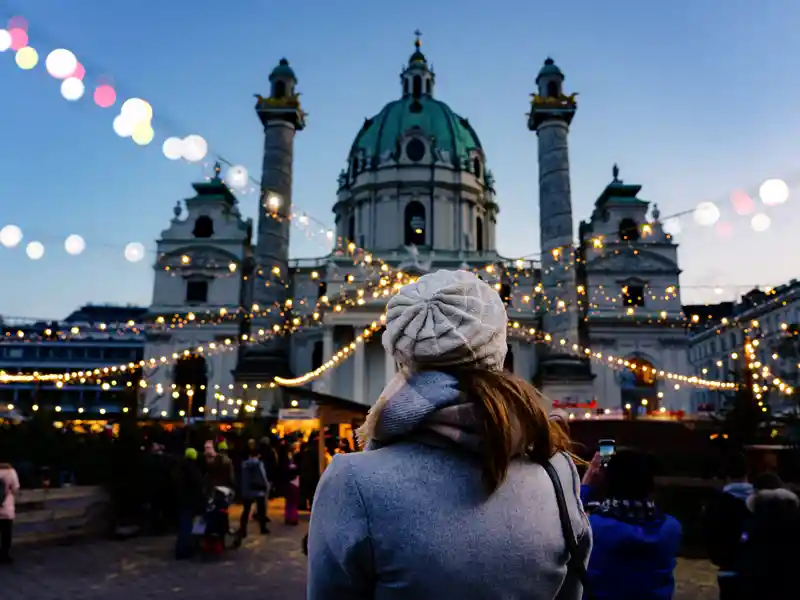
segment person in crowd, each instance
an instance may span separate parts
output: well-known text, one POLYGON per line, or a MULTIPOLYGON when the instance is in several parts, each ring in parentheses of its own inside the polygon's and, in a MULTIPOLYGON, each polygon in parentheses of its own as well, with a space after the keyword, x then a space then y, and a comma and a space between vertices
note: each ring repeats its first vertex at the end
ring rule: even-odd
POLYGON ((0 463, 0 565, 12 563, 11 550, 13 526, 15 518, 16 496, 19 494, 20 486, 18 474, 11 464, 7 463, 0 463))
POLYGON ((728 462, 726 484, 711 500, 704 510, 704 523, 709 559, 719 569, 717 574, 720 600, 740 600, 742 591, 742 583, 739 574, 741 562, 742 537, 747 528, 751 515, 745 503, 754 491, 753 485, 748 481, 748 464, 744 455, 736 455, 728 462))
POLYGON ((675 589, 674 571, 682 538, 682 526, 676 519, 660 512, 653 499, 655 484, 655 469, 653 457, 632 449, 619 449, 604 467, 599 454, 595 455, 585 475, 581 493, 584 498, 591 496, 604 498, 589 515, 594 545, 588 568, 588 585, 594 600, 671 600, 675 589))
POLYGON ((193 530, 194 519, 203 515, 205 511, 207 498, 204 489, 203 475, 198 464, 198 452, 193 448, 186 448, 183 459, 178 466, 176 486, 179 511, 179 528, 176 543, 175 555, 177 559, 190 558, 194 553, 195 548, 193 530))
POLYGON ((153 443, 150 447, 147 460, 148 494, 149 518, 151 530, 156 533, 164 533, 174 521, 176 514, 174 503, 175 495, 172 458, 164 452, 164 446, 159 443, 153 443))
POLYGON ((342 437, 339 441, 338 445, 335 451, 336 454, 347 454, 352 452, 352 447, 348 438, 342 437))
POLYGON ((270 487, 269 498, 274 497, 277 492, 278 484, 278 461, 277 454, 271 443, 270 438, 265 436, 260 439, 258 445, 259 455, 263 465, 267 478, 270 483, 270 487))
POLYGON ((247 535, 248 522, 254 504, 256 509, 256 518, 259 524, 261 533, 266 534, 270 533, 267 527, 267 510, 266 503, 270 486, 257 446, 253 445, 251 449, 249 458, 241 466, 241 481, 243 508, 240 521, 240 526, 238 534, 239 539, 244 539, 247 535))
POLYGON ((323 474, 314 501, 308 541, 308 600, 367 598, 466 600, 521 598, 528 600, 580 600, 582 592, 581 578, 591 549, 591 532, 579 498, 579 476, 567 450, 570 444, 562 428, 554 426, 543 409, 544 400, 530 384, 502 370, 507 350, 507 314, 502 300, 492 287, 466 271, 437 271, 409 284, 389 300, 383 344, 401 366, 398 374, 383 391, 358 434, 366 451, 337 456, 323 474))
POLYGON ((797 495, 786 487, 777 475, 765 472, 754 479, 754 493, 747 499, 746 504, 752 515, 748 528, 744 535, 741 568, 745 600, 795 600, 798 596, 798 582, 795 570, 800 562, 800 502, 797 495))
POLYGON ((300 450, 299 455, 295 455, 295 459, 298 463, 300 471, 300 510, 311 510, 314 497, 320 476, 320 465, 318 445, 319 436, 319 432, 314 432, 309 438, 307 442, 303 443, 300 450))
POLYGON ((300 482, 299 467, 296 461, 294 453, 287 447, 284 448, 285 454, 286 471, 285 472, 286 482, 284 490, 285 502, 285 512, 284 517, 286 525, 297 526, 299 521, 298 511, 300 502, 300 482))
POLYGON ((218 486, 227 487, 231 489, 235 489, 235 477, 233 464, 224 452, 228 445, 224 446, 222 453, 218 453, 215 449, 213 440, 205 441, 204 448, 206 493, 210 494, 213 489, 218 486))

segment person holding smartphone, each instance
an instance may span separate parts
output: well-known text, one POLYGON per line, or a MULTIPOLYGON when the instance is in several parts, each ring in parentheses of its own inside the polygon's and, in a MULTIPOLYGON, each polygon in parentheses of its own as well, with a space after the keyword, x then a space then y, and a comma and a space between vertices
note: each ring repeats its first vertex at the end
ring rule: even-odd
POLYGON ((676 519, 662 513, 654 502, 655 470, 652 457, 635 450, 610 448, 611 444, 600 444, 604 450, 596 453, 582 481, 581 496, 588 513, 594 540, 594 547, 587 569, 589 587, 596 598, 612 598, 616 600, 672 600, 675 584, 673 574, 682 537, 682 527, 676 519))

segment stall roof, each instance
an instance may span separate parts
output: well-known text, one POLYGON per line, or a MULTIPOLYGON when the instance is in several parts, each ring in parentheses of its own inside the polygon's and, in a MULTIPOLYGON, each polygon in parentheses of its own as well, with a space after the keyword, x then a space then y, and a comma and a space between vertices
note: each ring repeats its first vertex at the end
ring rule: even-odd
POLYGON ((370 406, 335 396, 320 393, 309 389, 301 388, 293 388, 290 393, 313 402, 320 406, 329 406, 334 408, 346 410, 365 415, 370 411, 370 406))

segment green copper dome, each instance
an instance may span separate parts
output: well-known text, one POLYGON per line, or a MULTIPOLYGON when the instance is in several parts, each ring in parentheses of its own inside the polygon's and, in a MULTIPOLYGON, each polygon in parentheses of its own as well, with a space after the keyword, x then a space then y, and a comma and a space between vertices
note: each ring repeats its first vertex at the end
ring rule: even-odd
POLYGON ((295 74, 293 70, 290 66, 288 61, 286 58, 282 58, 279 62, 279 65, 274 68, 270 75, 269 80, 271 81, 277 77, 289 77, 295 80, 297 79, 295 74))
POLYGON ((553 58, 547 58, 545 61, 543 66, 539 72, 536 79, 537 84, 542 77, 555 75, 564 78, 563 74, 559 67, 555 64, 553 58))
POLYGON ((469 153, 482 150, 481 144, 477 135, 469 122, 452 111, 448 105, 427 95, 416 98, 411 95, 405 95, 402 99, 388 103, 374 118, 365 121, 353 144, 350 153, 350 158, 366 156, 371 158, 373 169, 388 151, 396 158, 401 151, 400 143, 404 135, 411 130, 416 130, 421 136, 434 143, 436 148, 447 152, 453 165, 462 168, 471 157, 469 153))

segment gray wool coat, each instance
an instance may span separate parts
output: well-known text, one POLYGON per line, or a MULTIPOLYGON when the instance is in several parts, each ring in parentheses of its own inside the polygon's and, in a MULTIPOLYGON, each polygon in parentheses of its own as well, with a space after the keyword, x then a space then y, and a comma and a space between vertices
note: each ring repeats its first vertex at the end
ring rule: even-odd
MULTIPOLYGON (((581 585, 566 567, 568 557, 552 483, 543 468, 522 458, 513 462, 503 485, 487 498, 477 460, 463 453, 414 441, 400 441, 375 450, 336 456, 321 478, 314 502, 309 535, 308 600, 581 600, 581 585)), ((570 458, 560 453, 551 460, 561 479, 584 564, 588 561, 591 545, 591 532, 579 498, 580 483, 576 469, 570 458)))

